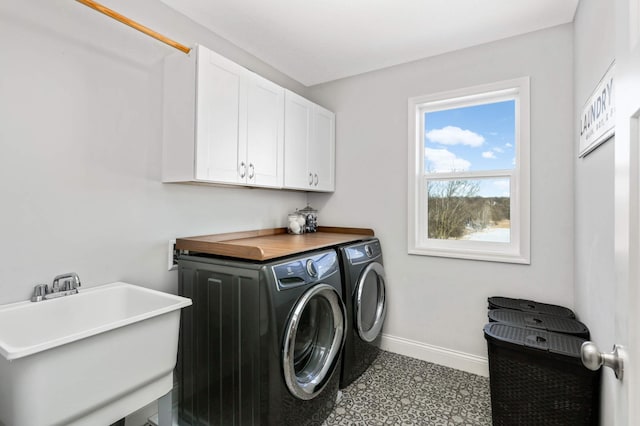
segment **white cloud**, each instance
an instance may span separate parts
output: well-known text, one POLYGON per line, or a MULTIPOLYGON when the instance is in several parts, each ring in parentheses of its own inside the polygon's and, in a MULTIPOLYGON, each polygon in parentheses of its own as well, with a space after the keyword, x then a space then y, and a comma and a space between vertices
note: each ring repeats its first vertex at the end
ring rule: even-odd
POLYGON ((514 146, 510 143, 505 143, 505 147, 510 148, 514 146))
POLYGON ((429 141, 445 145, 465 145, 473 147, 481 146, 485 141, 484 137, 470 130, 464 130, 458 127, 452 126, 447 126, 440 129, 434 129, 426 133, 426 137, 429 141))
POLYGON ((490 151, 486 151, 482 153, 482 157, 486 159, 496 159, 494 152, 490 151))
POLYGON ((464 159, 458 157, 453 153, 445 149, 437 149, 425 148, 425 157, 427 164, 427 171, 432 172, 466 171, 471 167, 471 163, 464 159))

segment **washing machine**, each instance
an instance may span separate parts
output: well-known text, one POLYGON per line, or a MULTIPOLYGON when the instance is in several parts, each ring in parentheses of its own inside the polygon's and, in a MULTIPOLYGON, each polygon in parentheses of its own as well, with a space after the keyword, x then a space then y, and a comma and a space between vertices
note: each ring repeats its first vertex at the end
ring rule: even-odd
POLYGON ((382 329, 386 312, 386 299, 385 278, 380 241, 376 237, 364 241, 338 247, 343 278, 343 296, 347 312, 346 337, 341 368, 340 388, 345 388, 361 375, 373 362, 379 354, 382 329))
POLYGON ((191 298, 194 303, 188 311, 183 311, 177 369, 178 416, 181 425, 320 425, 333 409, 338 393, 342 349, 345 337, 346 309, 342 300, 343 291, 338 256, 336 250, 325 250, 261 263, 190 254, 179 256, 179 293, 191 298))

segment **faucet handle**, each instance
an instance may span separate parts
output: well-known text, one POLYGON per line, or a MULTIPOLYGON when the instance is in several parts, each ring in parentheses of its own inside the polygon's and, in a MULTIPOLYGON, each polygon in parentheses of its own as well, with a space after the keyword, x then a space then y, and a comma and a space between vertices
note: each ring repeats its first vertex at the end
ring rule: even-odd
POLYGON ((34 302, 38 302, 44 300, 45 296, 48 292, 48 285, 46 284, 39 284, 34 287, 33 297, 32 295, 31 301, 34 302))
POLYGON ((76 290, 80 286, 80 282, 75 280, 76 279, 65 279, 62 283, 60 291, 69 291, 76 290))
POLYGON ((72 273, 72 275, 69 280, 66 280, 67 288, 67 290, 74 290, 81 286, 81 282, 78 275, 74 273, 72 273))

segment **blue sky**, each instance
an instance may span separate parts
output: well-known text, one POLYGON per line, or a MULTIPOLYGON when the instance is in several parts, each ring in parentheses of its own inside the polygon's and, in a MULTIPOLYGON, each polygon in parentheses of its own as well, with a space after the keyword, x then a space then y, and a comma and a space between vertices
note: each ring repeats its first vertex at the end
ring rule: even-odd
MULTIPOLYGON (((426 171, 438 172, 513 169, 515 158, 515 100, 506 101, 425 113, 425 165, 426 171)), ((508 181, 498 179, 483 183, 480 196, 508 196, 508 181)))
POLYGON ((437 150, 445 150, 462 161, 455 163, 448 161, 433 164, 444 159, 443 155, 438 158, 437 153, 427 154, 427 166, 441 166, 431 170, 444 171, 442 167, 446 166, 447 171, 453 168, 472 171, 479 170, 512 169, 515 155, 514 147, 515 129, 515 103, 512 99, 507 101, 426 113, 425 122, 425 148, 430 149, 427 153, 437 150), (464 165, 469 164, 464 168, 452 167, 452 164, 464 165))

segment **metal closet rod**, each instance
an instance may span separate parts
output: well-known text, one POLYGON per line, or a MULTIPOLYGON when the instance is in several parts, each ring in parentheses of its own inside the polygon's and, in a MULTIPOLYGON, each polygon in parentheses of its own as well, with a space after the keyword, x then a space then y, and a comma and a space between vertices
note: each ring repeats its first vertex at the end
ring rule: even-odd
POLYGON ((132 20, 92 0, 75 0, 97 11, 137 30, 166 44, 179 50, 186 54, 190 52, 191 48, 181 44, 152 30, 151 29, 132 20))

